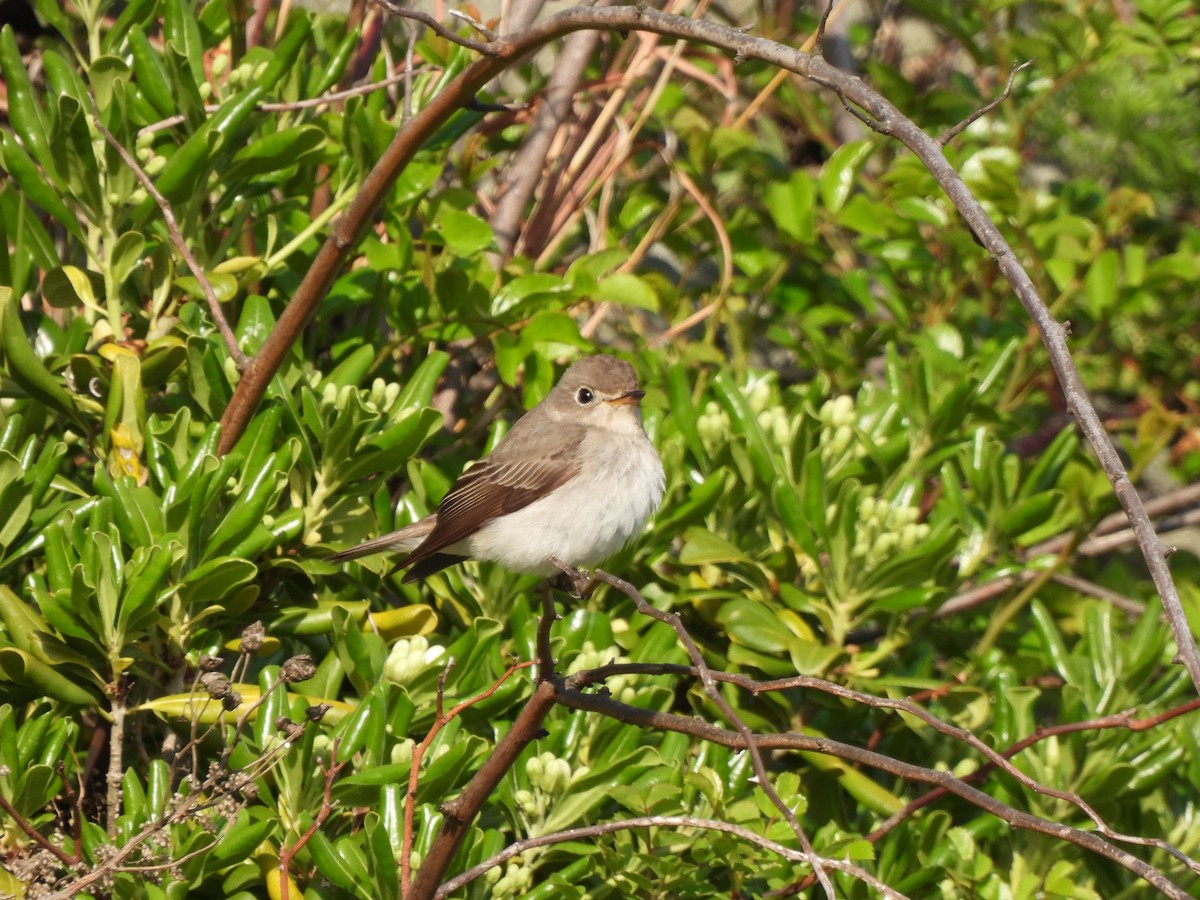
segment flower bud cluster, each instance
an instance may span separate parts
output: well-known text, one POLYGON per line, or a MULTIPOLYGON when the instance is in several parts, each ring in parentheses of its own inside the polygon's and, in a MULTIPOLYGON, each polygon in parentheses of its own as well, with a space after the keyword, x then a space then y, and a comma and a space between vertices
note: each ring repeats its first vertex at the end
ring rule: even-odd
POLYGON ((376 378, 372 383, 368 393, 367 402, 368 408, 373 407, 381 412, 389 410, 399 398, 402 388, 399 383, 386 381, 381 378, 376 378))
POLYGON ((513 796, 517 806, 528 822, 531 833, 536 833, 538 824, 545 819, 556 802, 576 779, 589 771, 585 765, 576 770, 572 770, 570 763, 550 752, 546 751, 528 760, 524 769, 531 788, 517 790, 513 796))
MULTIPOLYGON (((783 447, 789 445, 794 435, 794 420, 786 408, 777 402, 777 395, 774 385, 775 373, 750 375, 742 387, 742 392, 760 428, 769 442, 776 446, 783 447)), ((729 442, 732 426, 728 415, 716 401, 708 401, 697 419, 697 429, 707 450, 713 453, 729 442)))
POLYGON ((708 401, 705 405, 703 412, 697 418, 697 430, 706 450, 715 454, 729 441, 730 421, 728 416, 716 401, 708 401))
MULTIPOLYGON (((500 898, 524 896, 532 887, 533 873, 529 867, 517 862, 510 862, 507 866, 503 875, 498 878, 492 886, 489 896, 500 898)), ((494 869, 493 872, 499 874, 499 869, 494 869)))
POLYGON ((888 557, 907 552, 915 547, 929 535, 930 525, 919 522, 920 510, 915 506, 891 503, 887 500, 870 496, 865 496, 860 499, 858 507, 857 538, 851 551, 853 558, 862 560, 871 566, 884 562, 888 557))
POLYGON ((560 796, 566 789, 574 778, 569 762, 547 751, 528 760, 526 764, 526 774, 534 788, 552 796, 560 796))
POLYGON ((841 459, 849 453, 856 457, 862 454, 862 449, 857 446, 855 427, 859 421, 853 397, 842 395, 824 402, 818 413, 818 417, 823 426, 820 437, 822 461, 828 465, 841 459))
POLYGON ((445 653, 445 648, 437 645, 431 646, 425 637, 418 635, 411 638, 398 640, 392 647, 384 664, 384 676, 388 681, 403 686, 409 685, 425 671, 435 666, 445 653))

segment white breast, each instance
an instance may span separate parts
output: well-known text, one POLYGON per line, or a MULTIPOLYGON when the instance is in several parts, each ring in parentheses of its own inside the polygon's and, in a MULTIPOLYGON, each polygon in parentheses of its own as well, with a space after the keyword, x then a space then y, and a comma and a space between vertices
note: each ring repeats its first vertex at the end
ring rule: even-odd
POLYGON ((510 570, 546 576, 558 572, 548 561, 552 556, 571 566, 587 566, 604 561, 640 532, 663 498, 665 480, 658 454, 639 426, 635 433, 598 430, 594 440, 590 435, 582 445, 583 462, 580 473, 556 491, 518 511, 492 521, 466 541, 471 557, 497 562, 510 570))

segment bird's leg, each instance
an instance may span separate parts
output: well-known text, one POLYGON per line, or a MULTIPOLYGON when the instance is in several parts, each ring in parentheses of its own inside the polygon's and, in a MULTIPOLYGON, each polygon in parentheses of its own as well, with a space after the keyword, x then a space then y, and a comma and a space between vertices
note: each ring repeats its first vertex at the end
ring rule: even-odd
POLYGON ((568 565, 553 557, 549 561, 561 570, 561 574, 550 581, 553 587, 568 593, 576 599, 588 599, 594 591, 598 583, 588 572, 568 565))

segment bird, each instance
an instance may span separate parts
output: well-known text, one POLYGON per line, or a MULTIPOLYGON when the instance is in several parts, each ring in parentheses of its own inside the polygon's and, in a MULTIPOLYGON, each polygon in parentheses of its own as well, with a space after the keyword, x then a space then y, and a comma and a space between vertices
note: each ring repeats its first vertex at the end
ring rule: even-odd
POLYGON ((490 561, 516 573, 544 576, 558 575, 559 563, 575 568, 601 563, 639 535, 662 501, 666 479, 659 454, 643 430, 640 404, 644 395, 631 364, 611 355, 583 357, 568 368, 547 396, 518 420, 490 454, 464 471, 433 513, 412 524, 332 555, 330 561, 342 562, 385 551, 406 553, 395 569, 407 569, 402 583, 415 582, 465 559, 490 561))

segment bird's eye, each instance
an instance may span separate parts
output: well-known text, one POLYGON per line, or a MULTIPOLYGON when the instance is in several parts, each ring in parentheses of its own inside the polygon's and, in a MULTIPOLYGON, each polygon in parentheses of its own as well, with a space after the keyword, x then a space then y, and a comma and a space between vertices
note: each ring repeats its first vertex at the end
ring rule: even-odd
POLYGON ((576 395, 577 402, 581 405, 585 405, 589 404, 593 401, 594 397, 593 391, 586 387, 582 387, 578 391, 576 395))

